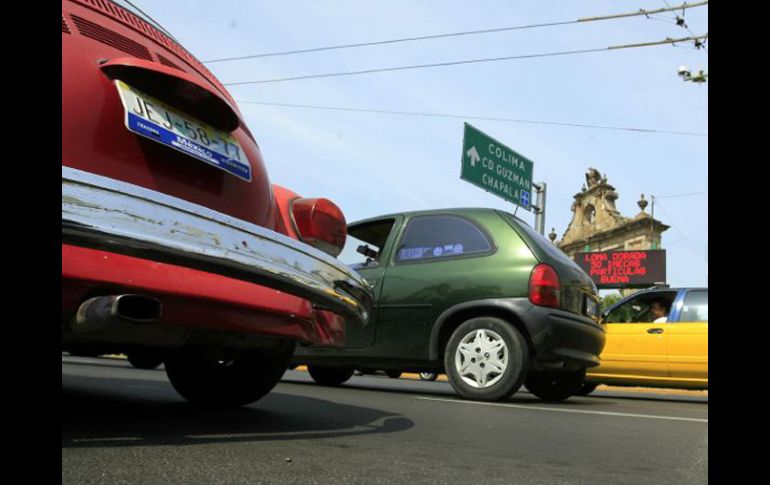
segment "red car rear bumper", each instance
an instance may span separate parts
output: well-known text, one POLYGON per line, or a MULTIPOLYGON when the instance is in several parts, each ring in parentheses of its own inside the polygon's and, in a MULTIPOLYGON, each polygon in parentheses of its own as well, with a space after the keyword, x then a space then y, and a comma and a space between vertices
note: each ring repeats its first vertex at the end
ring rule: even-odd
POLYGON ((252 283, 198 270, 105 251, 62 244, 62 314, 74 314, 81 303, 93 294, 104 294, 105 289, 116 293, 138 293, 159 299, 163 306, 162 318, 156 325, 184 326, 205 331, 231 332, 243 335, 281 337, 321 346, 339 346, 344 344, 344 319, 334 313, 315 309, 308 300, 252 283))

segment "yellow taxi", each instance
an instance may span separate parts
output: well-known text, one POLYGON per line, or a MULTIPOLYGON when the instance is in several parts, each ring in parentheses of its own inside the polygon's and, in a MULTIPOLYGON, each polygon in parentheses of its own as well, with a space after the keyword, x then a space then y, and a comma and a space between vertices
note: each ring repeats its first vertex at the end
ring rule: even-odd
POLYGON ((593 391, 599 384, 708 390, 708 288, 669 289, 665 288, 655 288, 633 294, 605 310, 601 316, 606 332, 606 343, 600 358, 600 365, 589 369, 581 394, 585 395, 593 391))

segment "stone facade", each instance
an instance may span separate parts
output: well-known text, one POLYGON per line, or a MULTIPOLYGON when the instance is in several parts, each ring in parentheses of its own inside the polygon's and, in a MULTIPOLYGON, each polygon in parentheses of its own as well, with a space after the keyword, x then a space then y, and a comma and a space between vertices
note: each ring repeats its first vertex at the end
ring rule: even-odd
POLYGON ((645 212, 648 202, 643 195, 637 203, 641 210, 635 217, 623 217, 616 208, 615 203, 619 196, 614 187, 607 182, 606 176, 602 176, 596 168, 589 168, 586 174, 586 183, 580 192, 575 194, 572 206, 573 218, 560 241, 555 241, 557 233, 553 232, 548 237, 572 259, 577 252, 618 250, 651 249, 661 249, 661 234, 670 227, 653 218, 645 212))

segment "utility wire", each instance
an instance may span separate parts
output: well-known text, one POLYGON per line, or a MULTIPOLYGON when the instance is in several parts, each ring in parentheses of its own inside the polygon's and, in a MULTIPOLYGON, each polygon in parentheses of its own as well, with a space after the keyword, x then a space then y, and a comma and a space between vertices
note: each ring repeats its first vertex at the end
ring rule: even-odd
MULTIPOLYGON (((691 36, 695 36, 694 32, 691 30, 685 21, 684 16, 685 18, 685 9, 683 9, 681 18, 677 13, 675 16, 674 23, 679 26, 685 29, 691 36)), ((696 43, 695 49, 698 50, 702 48, 707 51, 706 46, 705 48, 705 43, 701 44, 696 43)), ((666 0, 663 0, 663 2, 666 6, 666 7, 674 9, 666 0)))
POLYGON ((524 55, 493 58, 472 59, 439 63, 371 69, 366 70, 330 73, 316 74, 284 78, 224 83, 225 86, 232 86, 254 84, 261 84, 332 77, 357 75, 428 68, 441 67, 479 63, 549 57, 591 53, 653 46, 678 43, 707 38, 708 33, 700 36, 675 39, 668 38, 660 41, 588 49, 524 55))
POLYGON ((649 17, 649 20, 653 20, 676 25, 676 21, 672 19, 668 18, 663 18, 649 17))
POLYGON ((708 193, 708 190, 702 190, 704 191, 692 192, 693 193, 676 194, 664 196, 655 196, 655 199, 675 198, 692 196, 697 195, 708 193))
POLYGON ((686 238, 681 238, 671 242, 667 243, 666 246, 669 247, 680 242, 687 240, 688 238, 693 236, 707 229, 708 229, 708 225, 705 226, 701 228, 687 234, 686 238))
POLYGON ((489 29, 420 36, 379 41, 337 45, 303 49, 258 54, 234 57, 213 59, 201 61, 205 64, 250 59, 267 57, 291 55, 332 50, 400 43, 451 37, 483 34, 519 30, 558 26, 614 19, 653 14, 708 5, 708 0, 691 4, 685 3, 679 6, 648 10, 641 9, 636 12, 603 16, 586 17, 574 20, 526 25, 489 29))
POLYGON ((693 252, 698 256, 702 258, 707 259, 699 250, 697 250, 690 240, 689 241, 688 236, 685 236, 670 216, 667 211, 662 205, 658 203, 659 208, 662 209, 666 216, 671 222, 671 224, 680 236, 680 240, 685 241, 693 252))
POLYGON ((509 27, 442 34, 369 42, 338 45, 304 49, 260 54, 201 61, 205 64, 258 58, 291 55, 324 51, 391 44, 416 41, 461 36, 483 34, 506 31, 521 30, 545 27, 568 25, 578 23, 577 20, 566 21, 509 27))
POLYGON ((676 48, 690 50, 698 50, 702 49, 708 52, 707 48, 705 46, 701 47, 689 46, 681 45, 675 45, 672 47, 676 48))
POLYGON ((636 132, 654 134, 663 134, 707 137, 708 133, 689 132, 649 129, 643 128, 610 126, 557 122, 491 117, 486 117, 456 114, 413 112, 369 109, 345 107, 279 103, 272 102, 236 100, 238 104, 249 104, 280 107, 337 111, 413 116, 443 118, 464 119, 531 124, 561 126, 598 129, 636 132))

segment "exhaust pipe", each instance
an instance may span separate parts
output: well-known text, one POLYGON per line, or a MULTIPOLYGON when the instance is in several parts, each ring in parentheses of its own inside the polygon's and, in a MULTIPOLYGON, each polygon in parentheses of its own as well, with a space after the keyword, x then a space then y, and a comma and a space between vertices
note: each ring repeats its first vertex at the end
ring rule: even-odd
POLYGON ((77 332, 96 332, 113 328, 118 325, 155 323, 159 321, 162 313, 162 305, 159 299, 142 295, 124 294, 96 297, 85 301, 78 309, 73 325, 73 330, 77 332))

